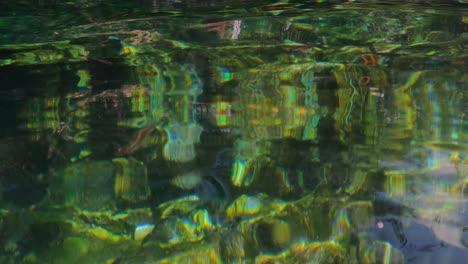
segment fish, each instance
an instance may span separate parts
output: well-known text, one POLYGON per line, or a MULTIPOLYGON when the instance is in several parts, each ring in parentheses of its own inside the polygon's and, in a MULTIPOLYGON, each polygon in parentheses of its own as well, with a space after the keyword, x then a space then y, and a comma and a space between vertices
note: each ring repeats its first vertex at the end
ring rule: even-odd
POLYGON ((146 140, 151 133, 157 129, 157 127, 162 125, 168 121, 168 117, 167 116, 163 116, 162 118, 155 123, 150 126, 139 129, 135 134, 133 138, 129 143, 118 148, 115 154, 118 156, 124 156, 132 153, 138 150, 143 147, 144 147, 146 140))
POLYGON ((149 127, 146 127, 141 129, 136 132, 134 137, 133 138, 129 143, 118 148, 117 152, 116 150, 116 155, 118 156, 122 156, 130 154, 134 152, 143 147, 146 139, 147 139, 148 135, 152 133, 155 129, 154 125, 149 127))

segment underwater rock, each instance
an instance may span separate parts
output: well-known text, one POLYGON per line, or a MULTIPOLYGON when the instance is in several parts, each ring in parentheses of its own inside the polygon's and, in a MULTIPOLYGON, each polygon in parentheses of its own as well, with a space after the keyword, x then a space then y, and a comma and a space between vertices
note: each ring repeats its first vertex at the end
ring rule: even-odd
MULTIPOLYGON (((135 230, 131 227, 137 226, 142 223, 149 223, 153 220, 152 213, 150 208, 136 208, 134 209, 129 209, 122 211, 116 212, 112 210, 100 211, 80 210, 78 214, 78 218, 83 221, 85 225, 81 229, 85 229, 89 227, 89 224, 96 227, 96 226, 104 228, 105 230, 116 234, 120 234, 125 233, 129 234, 135 230)), ((77 225, 82 222, 80 221, 74 225, 77 225)))
POLYGON ((402 264, 406 263, 405 258, 401 251, 387 242, 379 241, 375 241, 365 249, 361 254, 360 259, 363 264, 386 263, 398 264, 402 264))
POLYGON ((229 263, 242 263, 246 256, 246 246, 245 238, 243 234, 237 230, 233 229, 234 230, 226 230, 220 234, 219 242, 220 254, 223 260, 229 263))
POLYGON ((117 166, 117 172, 115 180, 114 190, 115 196, 120 198, 128 202, 134 203, 143 201, 149 198, 150 194, 150 189, 148 183, 147 170, 145 164, 136 160, 137 159, 131 158, 126 159, 124 158, 117 158, 112 160, 117 166))
POLYGON ((188 251, 182 252, 161 260, 154 263, 161 264, 171 264, 180 263, 203 264, 222 264, 221 260, 217 252, 211 247, 203 247, 199 248, 196 248, 188 251))
POLYGON ((116 169, 115 164, 110 161, 80 161, 82 162, 73 163, 58 172, 52 184, 51 193, 52 199, 60 204, 68 206, 75 206, 84 209, 97 210, 114 206, 114 182, 116 169))
POLYGON ((461 241, 454 241, 463 239, 463 229, 453 226, 445 227, 449 229, 446 234, 441 236, 440 232, 436 230, 440 224, 435 221, 430 225, 424 220, 408 214, 402 215, 392 215, 388 214, 376 216, 372 224, 368 229, 358 233, 359 241, 359 247, 361 250, 360 257, 368 263, 374 263, 385 256, 395 259, 396 263, 404 263, 408 262, 415 263, 462 263, 461 259, 466 259, 468 256, 468 252, 465 247, 461 245, 461 241), (444 237, 448 237, 448 242, 445 241, 444 237))
POLYGON ((334 221, 332 229, 332 236, 338 241, 345 243, 349 243, 351 240, 351 235, 353 231, 358 230, 364 229, 371 225, 371 223, 374 219, 374 212, 372 203, 368 201, 357 201, 346 203, 339 209, 334 218, 334 221))
POLYGON ((326 242, 301 243, 295 244, 291 246, 291 254, 294 258, 302 263, 329 263, 334 264, 345 263, 346 251, 342 245, 332 241, 324 241, 326 242))
POLYGON ((61 246, 56 249, 54 260, 64 263, 76 263, 75 261, 81 257, 89 253, 92 247, 92 244, 90 240, 86 238, 75 236, 66 237, 61 246))
POLYGON ((290 224, 284 220, 278 219, 266 219, 255 223, 254 231, 254 239, 261 252, 278 252, 287 248, 291 242, 292 237, 290 224))
POLYGON ((109 243, 117 244, 122 242, 127 241, 131 238, 127 235, 123 235, 115 234, 101 227, 87 227, 89 228, 84 228, 82 232, 86 234, 90 237, 102 241, 111 242, 109 243))
POLYGON ((175 199, 159 204, 157 208, 160 211, 161 219, 165 219, 171 216, 175 215, 184 216, 195 210, 200 203, 200 199, 198 195, 190 195, 175 199))
POLYGON ((461 242, 467 249, 468 247, 468 227, 464 227, 462 233, 463 231, 461 238, 461 242))
POLYGON ((247 219, 252 218, 256 216, 260 216, 263 214, 273 214, 284 209, 286 203, 279 200, 275 200, 263 194, 259 194, 255 196, 249 196, 244 194, 240 196, 229 205, 226 210, 225 213, 228 219, 234 220, 235 219, 247 219))
POLYGON ((141 241, 151 233, 155 227, 155 225, 153 224, 140 224, 136 226, 134 233, 134 239, 138 241, 141 241))
POLYGON ((266 255, 261 254, 261 255, 256 256, 254 264, 268 264, 272 263, 277 264, 284 264, 289 263, 287 257, 289 256, 284 254, 275 255, 265 254, 266 255))
POLYGON ((201 226, 188 217, 187 218, 177 217, 171 217, 166 219, 158 225, 158 227, 153 233, 153 237, 155 237, 159 243, 160 247, 169 249, 177 246, 181 246, 198 242, 202 241, 205 237, 205 233, 201 226))

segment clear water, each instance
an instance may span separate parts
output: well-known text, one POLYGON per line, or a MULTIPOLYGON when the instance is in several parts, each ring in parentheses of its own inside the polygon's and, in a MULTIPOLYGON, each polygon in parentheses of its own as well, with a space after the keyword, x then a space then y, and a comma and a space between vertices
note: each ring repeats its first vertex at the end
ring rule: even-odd
POLYGON ((157 1, 0 1, 0 263, 441 263, 464 263, 468 257, 468 128, 467 47, 468 10, 465 1, 211 1, 166 0, 157 1))

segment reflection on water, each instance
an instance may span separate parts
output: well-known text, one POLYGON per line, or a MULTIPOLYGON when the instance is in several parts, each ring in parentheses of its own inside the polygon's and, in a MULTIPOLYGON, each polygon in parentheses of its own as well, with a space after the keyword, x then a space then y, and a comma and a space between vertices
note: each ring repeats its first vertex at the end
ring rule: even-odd
POLYGON ((467 71, 467 15, 463 1, 449 1, 380 5, 379 1, 311 1, 307 3, 262 1, 223 2, 170 0, 104 3, 100 1, 41 2, 34 6, 24 2, 1 3, 0 22, 0 115, 3 129, 0 133, 0 263, 462 263, 468 256, 467 71))

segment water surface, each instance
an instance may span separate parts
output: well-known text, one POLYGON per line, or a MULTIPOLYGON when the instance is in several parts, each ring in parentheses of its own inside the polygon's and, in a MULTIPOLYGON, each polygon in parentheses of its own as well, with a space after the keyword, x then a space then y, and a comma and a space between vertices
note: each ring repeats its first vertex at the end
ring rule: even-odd
POLYGON ((468 9, 463 1, 201 1, 168 0, 155 1, 0 1, 0 186, 0 263, 463 263, 468 257, 468 183, 467 136, 468 100, 467 77, 468 9))

